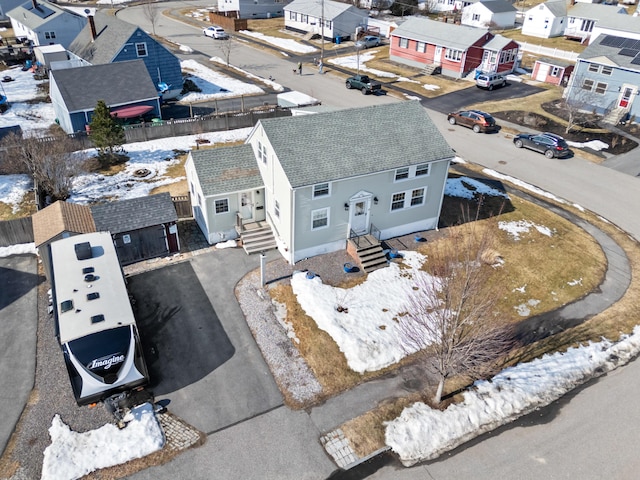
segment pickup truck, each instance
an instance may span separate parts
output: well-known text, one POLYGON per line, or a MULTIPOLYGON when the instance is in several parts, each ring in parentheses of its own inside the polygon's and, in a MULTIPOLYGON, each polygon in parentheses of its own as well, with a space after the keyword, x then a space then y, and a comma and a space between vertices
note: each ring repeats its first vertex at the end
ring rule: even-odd
POLYGON ((358 89, 365 95, 369 93, 374 93, 380 91, 382 87, 380 83, 372 81, 367 75, 357 75, 347 78, 346 83, 346 89, 358 89))

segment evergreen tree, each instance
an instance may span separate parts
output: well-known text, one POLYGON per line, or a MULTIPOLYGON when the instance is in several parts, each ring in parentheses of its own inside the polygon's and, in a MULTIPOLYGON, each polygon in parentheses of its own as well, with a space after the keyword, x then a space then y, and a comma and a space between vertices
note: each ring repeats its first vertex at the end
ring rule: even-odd
POLYGON ((99 100, 94 110, 90 126, 90 136, 92 141, 98 152, 98 160, 103 167, 117 163, 122 159, 124 150, 122 145, 125 141, 125 136, 121 125, 112 117, 108 108, 103 100, 99 100))

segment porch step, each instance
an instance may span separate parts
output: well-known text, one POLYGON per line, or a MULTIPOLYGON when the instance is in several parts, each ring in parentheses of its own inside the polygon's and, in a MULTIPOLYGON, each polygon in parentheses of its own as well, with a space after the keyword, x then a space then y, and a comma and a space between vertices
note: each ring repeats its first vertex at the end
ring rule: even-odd
POLYGON ((617 107, 613 109, 603 117, 602 122, 614 126, 618 124, 623 117, 627 114, 629 110, 621 107, 617 107))
POLYGON ((441 66, 436 64, 428 64, 423 68, 422 73, 425 75, 432 75, 437 74, 441 72, 441 66))
POLYGON ((270 227, 268 226, 258 226, 260 227, 251 228, 242 232, 241 237, 243 248, 247 254, 259 253, 268 250, 274 249, 278 246, 270 227))
POLYGON ((360 264, 360 265, 364 272, 369 273, 380 268, 386 267, 389 263, 383 250, 379 242, 376 239, 375 243, 371 242, 367 242, 359 248, 357 248, 357 254, 360 264))

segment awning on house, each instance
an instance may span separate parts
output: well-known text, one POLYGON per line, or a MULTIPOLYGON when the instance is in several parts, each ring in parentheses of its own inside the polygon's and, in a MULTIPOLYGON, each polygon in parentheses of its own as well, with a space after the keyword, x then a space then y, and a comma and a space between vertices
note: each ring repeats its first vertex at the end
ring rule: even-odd
POLYGON ((127 106, 114 109, 110 111, 111 116, 125 119, 138 117, 147 113, 153 110, 154 108, 153 106, 143 105, 136 106, 127 106))

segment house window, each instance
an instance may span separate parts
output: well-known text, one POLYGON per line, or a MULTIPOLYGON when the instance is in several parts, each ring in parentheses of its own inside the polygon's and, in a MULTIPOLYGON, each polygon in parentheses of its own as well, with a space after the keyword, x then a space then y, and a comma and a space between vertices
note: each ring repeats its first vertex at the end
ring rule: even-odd
POLYGON ((422 164, 417 166, 416 168, 415 177, 420 176, 429 175, 430 171, 430 164, 426 163, 428 164, 422 164))
POLYGON ((56 37, 55 32, 44 32, 45 39, 55 39, 56 37))
POLYGON ((215 200, 215 213, 218 214, 228 213, 229 211, 228 199, 218 199, 220 200, 215 200))
POLYGON ((198 206, 202 205, 202 199, 200 194, 198 192, 197 199, 197 204, 198 206))
POLYGON ((558 67, 551 67, 549 75, 553 77, 558 77, 560 74, 560 68, 558 67))
POLYGON ((266 147, 262 142, 258 141, 258 156, 265 165, 267 162, 267 151, 266 147))
POLYGON ((412 191, 411 200, 410 204, 413 206, 422 205, 424 202, 424 188, 419 188, 421 189, 416 189, 412 191))
POLYGON ((591 63, 590 62, 588 69, 589 72, 592 72, 597 73, 599 70, 599 65, 591 63))
POLYGON ((403 167, 405 168, 400 168, 396 170, 395 175, 395 181, 407 179, 409 178, 409 168, 407 167, 403 167))
POLYGON ((421 53, 425 53, 426 51, 426 44, 427 43, 418 41, 416 45, 416 51, 421 53))
POLYGON ((462 60, 463 52, 460 50, 456 50, 447 48, 445 54, 445 58, 448 60, 456 62, 460 62, 462 60))
MULTIPOLYGON (((528 17, 528 21, 533 21, 533 15, 529 15, 528 17)), ((542 9, 542 4, 541 7, 542 9)))
POLYGON ((594 85, 594 81, 590 79, 584 79, 583 82, 582 87, 581 87, 583 90, 590 91, 592 90, 594 85))
POLYGON ((400 193, 397 193, 392 195, 392 199, 391 208, 392 211, 397 210, 404 208, 405 194, 404 192, 400 193))
POLYGON ((278 200, 274 200, 274 214, 276 218, 280 218, 280 207, 279 202, 278 200))
POLYGON ((399 47, 404 49, 408 48, 408 39, 406 38, 399 38, 399 47))
POLYGON ((595 93, 600 94, 602 95, 606 93, 607 87, 608 86, 607 84, 602 82, 598 82, 596 85, 595 89, 595 93))
POLYGON ((475 21, 479 21, 480 19, 480 14, 473 14, 472 16, 472 20, 475 21))
POLYGON ((308 23, 308 15, 302 14, 301 15, 301 23, 308 23))
POLYGON ((289 12, 290 16, 290 19, 294 21, 297 21, 297 12, 293 12, 291 11, 289 12))
POLYGON ((195 190, 192 182, 190 182, 190 188, 191 194, 195 194, 195 190))
POLYGON ((613 68, 609 66, 602 66, 601 73, 608 76, 612 75, 613 68))
POLYGON ((317 184, 313 186, 313 198, 316 198, 330 195, 330 184, 328 183, 320 183, 322 184, 317 184))
POLYGON ((138 58, 139 57, 146 57, 147 55, 147 48, 146 43, 136 43, 135 45, 138 58))
POLYGON ((322 208, 324 209, 319 209, 311 212, 312 218, 312 230, 324 228, 328 226, 329 208, 322 208))
POLYGON ((325 20, 325 28, 332 29, 332 21, 328 20, 325 20))

